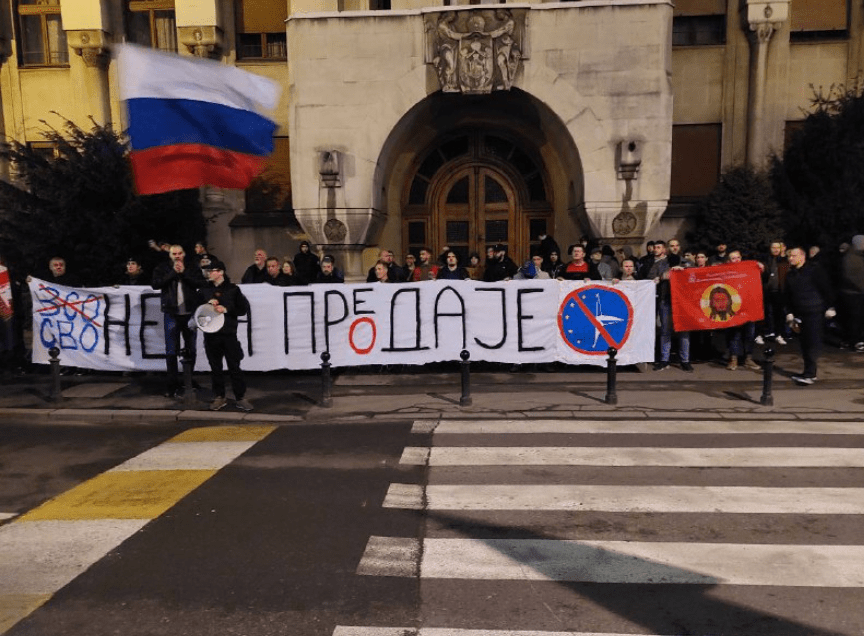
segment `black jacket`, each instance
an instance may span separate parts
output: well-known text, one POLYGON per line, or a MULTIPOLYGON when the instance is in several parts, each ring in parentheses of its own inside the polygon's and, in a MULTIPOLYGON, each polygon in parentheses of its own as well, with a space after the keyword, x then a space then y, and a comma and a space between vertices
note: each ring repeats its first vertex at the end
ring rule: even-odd
POLYGON ((254 263, 245 270, 240 282, 244 284, 261 283, 266 282, 266 278, 268 275, 266 265, 260 269, 254 263))
POLYGON ((821 267, 808 261, 800 269, 791 266, 785 280, 785 295, 787 312, 799 316, 806 314, 821 313, 834 304, 834 293, 828 276, 821 267))
MULTIPOLYGON (((248 301, 238 286, 230 281, 226 280, 218 287, 209 281, 200 291, 201 304, 205 304, 215 297, 226 310, 224 326, 216 333, 229 334, 237 334, 238 316, 245 316, 250 310, 248 301)), ((210 334, 205 334, 205 338, 210 334)))
POLYGON ((484 282, 498 282, 508 278, 512 278, 518 271, 518 267, 509 256, 505 256, 502 261, 496 258, 489 262, 488 260, 484 273, 484 282))
POLYGON ((161 290, 161 308, 163 312, 172 315, 178 315, 177 291, 179 285, 182 285, 186 311, 183 315, 192 314, 201 303, 197 290, 206 283, 200 268, 195 265, 192 259, 187 258, 184 262, 185 268, 183 273, 175 272, 173 261, 168 260, 159 264, 154 271, 151 284, 151 288, 161 290))
POLYGON ((301 251, 295 255, 293 260, 297 275, 302 282, 308 284, 315 280, 320 269, 320 265, 318 256, 310 251, 305 253, 301 251))

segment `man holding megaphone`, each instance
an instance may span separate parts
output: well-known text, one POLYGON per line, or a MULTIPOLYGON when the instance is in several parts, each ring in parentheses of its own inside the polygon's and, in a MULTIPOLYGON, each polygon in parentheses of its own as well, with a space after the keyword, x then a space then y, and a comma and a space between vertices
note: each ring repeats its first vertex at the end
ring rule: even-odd
POLYGON ((211 368, 212 388, 215 397, 210 406, 210 410, 220 410, 227 405, 223 367, 223 357, 227 365, 237 408, 243 411, 251 411, 254 406, 245 398, 246 384, 240 366, 243 354, 237 335, 238 316, 246 315, 249 310, 249 304, 239 287, 226 278, 224 264, 214 259, 201 267, 210 281, 198 291, 204 303, 196 313, 196 321, 204 333, 204 345, 207 358, 211 368))

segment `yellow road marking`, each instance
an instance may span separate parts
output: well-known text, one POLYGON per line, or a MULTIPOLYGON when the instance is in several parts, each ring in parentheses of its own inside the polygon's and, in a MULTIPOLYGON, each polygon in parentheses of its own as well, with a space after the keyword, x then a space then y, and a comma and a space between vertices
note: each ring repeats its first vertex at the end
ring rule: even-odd
POLYGON ((8 630, 15 624, 34 611, 41 606, 51 598, 52 594, 11 594, 9 595, 0 595, 0 635, 8 630))
POLYGON ((268 425, 251 425, 249 426, 224 426, 202 427, 188 430, 167 441, 172 443, 187 442, 230 441, 261 441, 277 427, 268 425))
POLYGON ((157 471, 137 471, 104 473, 66 492, 21 516, 19 522, 42 520, 125 519, 153 519, 164 513, 181 499, 214 475, 217 470, 161 470, 157 471))

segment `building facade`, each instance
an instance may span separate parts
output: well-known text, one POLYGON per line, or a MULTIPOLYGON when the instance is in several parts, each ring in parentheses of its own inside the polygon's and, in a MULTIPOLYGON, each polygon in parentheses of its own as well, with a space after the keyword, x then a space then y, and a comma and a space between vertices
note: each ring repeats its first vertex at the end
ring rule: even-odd
MULTIPOLYGON (((639 247, 646 239, 683 235, 695 201, 713 188, 723 168, 746 163, 763 167, 805 115, 815 88, 856 84, 864 64, 862 5, 844 0, 754 0, 737 3, 721 0, 594 0, 505 4, 481 2, 436 4, 423 0, 0 0, 0 133, 39 148, 45 123, 59 122, 55 112, 87 129, 90 119, 123 128, 125 116, 117 94, 117 69, 110 56, 111 43, 127 41, 187 55, 210 57, 271 78, 283 86, 281 103, 271 115, 278 125, 275 152, 263 177, 245 193, 203 187, 201 197, 212 223, 210 246, 238 273, 259 245, 276 254, 291 254, 301 233, 321 251, 334 254, 350 278, 365 271, 364 255, 378 247, 393 249, 399 259, 410 250, 451 248, 466 256, 496 242, 508 245, 515 259, 524 259, 542 234, 553 235, 563 247, 585 236, 610 244, 639 247)), ((6 165, 2 177, 14 180, 6 165)))

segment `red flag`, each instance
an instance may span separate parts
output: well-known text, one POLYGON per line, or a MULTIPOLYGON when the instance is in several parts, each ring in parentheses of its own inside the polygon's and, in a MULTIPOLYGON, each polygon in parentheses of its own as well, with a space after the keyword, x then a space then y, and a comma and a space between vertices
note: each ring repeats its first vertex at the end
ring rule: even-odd
POLYGON ((8 270, 5 266, 0 265, 0 318, 4 321, 11 321, 13 315, 12 296, 12 292, 8 270))
POLYGON ((673 323, 676 331, 709 330, 738 326, 747 322, 762 320, 764 315, 761 274, 758 264, 753 260, 738 263, 671 271, 670 276, 673 323))

